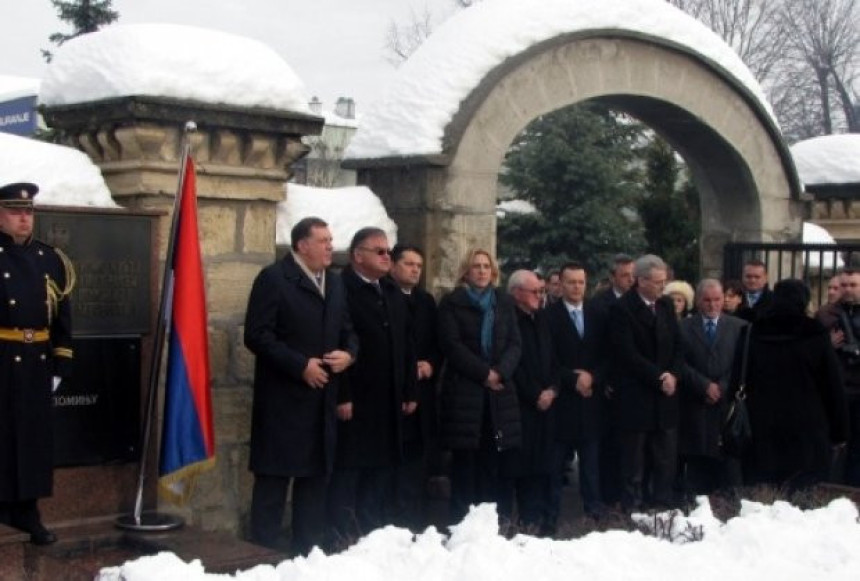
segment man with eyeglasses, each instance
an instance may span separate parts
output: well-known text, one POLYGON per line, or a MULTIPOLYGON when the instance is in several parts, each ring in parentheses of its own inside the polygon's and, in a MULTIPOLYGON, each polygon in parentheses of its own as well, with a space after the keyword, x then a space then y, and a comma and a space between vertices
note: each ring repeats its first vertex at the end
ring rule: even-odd
POLYGON ((522 427, 522 447, 506 452, 511 477, 503 480, 509 486, 498 509, 501 517, 510 519, 512 511, 510 502, 515 495, 520 526, 541 534, 549 532, 551 509, 550 487, 553 470, 553 405, 558 393, 558 380, 550 333, 542 303, 542 288, 538 276, 530 270, 516 270, 509 278, 508 291, 515 301, 518 326, 522 343, 522 353, 513 378, 520 404, 520 416, 522 427))
POLYGON ((360 344, 360 355, 347 374, 347 381, 338 395, 338 441, 336 467, 329 488, 328 511, 332 544, 357 538, 385 523, 386 510, 390 508, 391 490, 395 467, 403 461, 403 417, 415 413, 417 403, 414 343, 410 332, 408 309, 403 293, 387 275, 391 267, 390 248, 387 236, 380 228, 366 227, 356 232, 349 247, 350 263, 342 273, 350 315, 360 344))
POLYGON ((673 506, 674 502, 673 487, 676 469, 679 411, 677 388, 683 365, 683 353, 680 333, 672 302, 662 293, 667 280, 668 267, 657 255, 644 255, 634 262, 634 287, 625 293, 610 309, 609 332, 615 371, 613 378, 618 404, 618 427, 621 452, 622 504, 627 511, 641 508, 647 483, 643 482, 647 452, 650 461, 652 502, 659 507, 673 506))
POLYGON ((34 221, 33 200, 39 190, 33 183, 13 183, 0 187, 0 522, 27 532, 33 545, 47 545, 56 541, 56 536, 43 526, 36 499, 51 496, 53 480, 52 392, 61 385, 61 379, 70 376, 72 367, 71 312, 69 297, 74 285, 74 270, 68 258, 58 250, 33 238, 34 221))

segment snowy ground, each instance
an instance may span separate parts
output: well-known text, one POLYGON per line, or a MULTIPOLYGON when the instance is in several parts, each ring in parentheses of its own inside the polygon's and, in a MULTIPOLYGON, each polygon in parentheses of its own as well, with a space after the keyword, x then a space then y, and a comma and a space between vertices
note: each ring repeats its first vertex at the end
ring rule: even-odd
POLYGON ((674 519, 676 530, 700 526, 705 538, 697 542, 670 542, 636 532, 616 531, 593 533, 576 540, 558 541, 521 536, 508 540, 499 535, 494 505, 479 505, 447 536, 432 528, 415 537, 407 530, 390 527, 374 531, 345 552, 328 556, 317 550, 307 557, 285 561, 276 566, 264 565, 231 575, 206 574, 200 562, 184 563, 171 553, 141 558, 118 567, 103 569, 96 581, 186 581, 228 579, 247 581, 308 581, 346 579, 350 581, 441 580, 497 581, 642 580, 683 581, 706 580, 723 581, 736 580, 781 581, 800 580, 857 581, 860 577, 860 523, 856 506, 846 499, 838 499, 825 508, 803 511, 783 501, 768 505, 744 501, 740 515, 723 524, 715 518, 704 496, 690 517, 674 519))

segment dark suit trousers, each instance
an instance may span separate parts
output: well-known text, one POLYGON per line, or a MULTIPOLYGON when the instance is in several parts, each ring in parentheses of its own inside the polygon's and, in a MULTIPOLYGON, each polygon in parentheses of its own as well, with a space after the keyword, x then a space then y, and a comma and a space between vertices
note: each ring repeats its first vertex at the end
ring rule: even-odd
POLYGON ((293 481, 292 496, 292 549, 295 554, 306 554, 315 546, 322 546, 325 517, 325 505, 327 482, 327 476, 305 477, 285 477, 261 475, 256 474, 252 495, 251 516, 251 539, 255 543, 272 548, 281 549, 278 543, 281 534, 287 489, 291 479, 293 481))
POLYGON ((519 523, 526 533, 537 535, 545 531, 550 518, 552 497, 550 489, 552 480, 556 476, 544 474, 533 474, 517 478, 514 483, 519 523))
POLYGON ((622 502, 626 509, 637 509, 642 506, 644 478, 646 456, 650 459, 652 500, 656 505, 670 506, 674 504, 673 487, 675 481, 677 458, 677 428, 671 429, 660 429, 644 432, 620 431, 621 450, 622 502))
POLYGON ((394 478, 394 467, 375 467, 355 469, 337 469, 332 476, 328 491, 327 512, 329 524, 330 548, 353 542, 377 528, 389 522, 387 512, 393 508, 392 498, 394 478))
POLYGON ((500 475, 500 467, 501 455, 492 441, 482 437, 480 450, 452 450, 451 480, 450 519, 454 522, 459 522, 467 513, 470 505, 486 502, 495 502, 503 516, 510 517, 510 507, 512 503, 512 482, 504 481, 500 475))
POLYGON ((850 396, 848 400, 850 435, 845 457, 845 484, 856 487, 860 487, 860 396, 850 396))

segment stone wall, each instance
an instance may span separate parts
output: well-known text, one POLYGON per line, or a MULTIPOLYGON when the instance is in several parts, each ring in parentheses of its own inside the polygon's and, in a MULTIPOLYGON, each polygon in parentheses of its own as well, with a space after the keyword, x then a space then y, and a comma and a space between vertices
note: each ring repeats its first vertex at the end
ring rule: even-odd
POLYGON ((189 137, 197 169, 197 188, 200 236, 205 270, 217 468, 201 476, 190 504, 184 508, 161 504, 158 510, 181 513, 191 523, 208 530, 228 530, 243 535, 250 506, 251 476, 247 470, 253 357, 243 346, 243 322, 250 286, 261 268, 275 259, 276 202, 283 200, 290 165, 307 153, 300 136, 320 133, 322 118, 274 111, 234 109, 160 99, 131 98, 49 109, 44 112, 48 124, 60 131, 63 141, 86 152, 100 168, 116 202, 128 208, 165 211, 165 218, 161 221, 162 259, 166 248, 186 121, 194 120, 199 129, 189 137))
POLYGON ((831 198, 823 199, 817 198, 812 207, 812 221, 826 229, 838 242, 848 242, 855 243, 860 242, 860 199, 842 198, 831 198))

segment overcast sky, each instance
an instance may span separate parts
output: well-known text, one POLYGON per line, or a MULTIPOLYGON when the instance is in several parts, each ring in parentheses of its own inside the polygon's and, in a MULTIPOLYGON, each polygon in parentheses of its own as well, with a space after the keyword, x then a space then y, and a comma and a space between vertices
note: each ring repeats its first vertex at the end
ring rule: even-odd
MULTIPOLYGON (((329 108, 340 95, 354 98, 360 113, 377 97, 396 69, 385 60, 384 48, 387 29, 392 19, 402 22, 409 20, 411 10, 421 14, 427 8, 438 21, 453 11, 454 0, 114 0, 113 6, 120 14, 119 23, 176 23, 214 29, 254 38, 270 46, 283 57, 305 83, 308 95, 318 95, 329 108)), ((69 26, 59 20, 50 0, 6 0, 1 10, 3 26, 0 36, 0 74, 40 78, 46 67, 39 51, 43 48, 54 48, 47 38, 54 32, 70 32, 69 26)))

